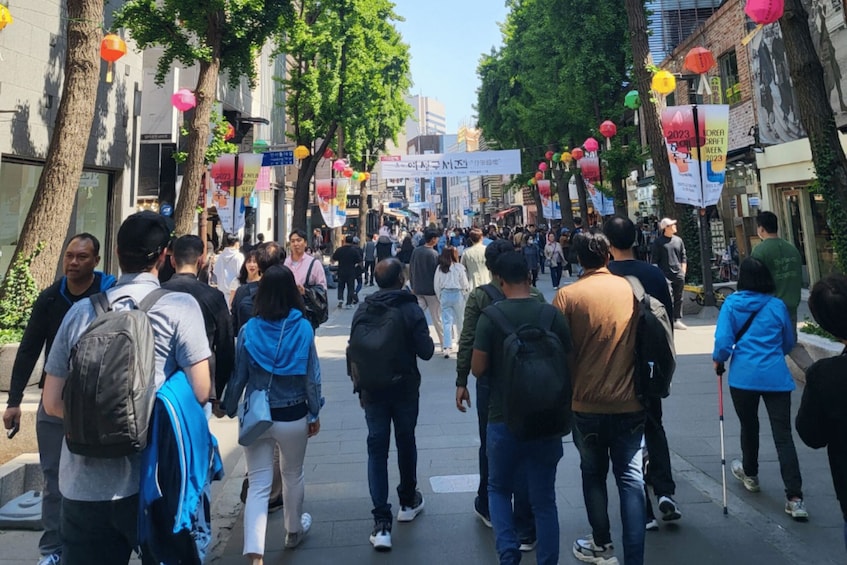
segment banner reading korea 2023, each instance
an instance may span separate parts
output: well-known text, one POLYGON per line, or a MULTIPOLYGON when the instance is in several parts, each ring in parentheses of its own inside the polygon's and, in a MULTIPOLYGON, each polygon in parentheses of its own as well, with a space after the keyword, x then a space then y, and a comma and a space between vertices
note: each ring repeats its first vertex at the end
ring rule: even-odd
POLYGON ((728 145, 729 105, 685 105, 668 107, 662 111, 662 129, 668 154, 674 187, 674 198, 676 202, 703 208, 717 203, 725 182, 726 164, 728 145))
POLYGON ((521 171, 520 150, 501 150, 499 151, 484 151, 460 153, 401 155, 380 156, 383 178, 453 177, 519 174, 521 171))

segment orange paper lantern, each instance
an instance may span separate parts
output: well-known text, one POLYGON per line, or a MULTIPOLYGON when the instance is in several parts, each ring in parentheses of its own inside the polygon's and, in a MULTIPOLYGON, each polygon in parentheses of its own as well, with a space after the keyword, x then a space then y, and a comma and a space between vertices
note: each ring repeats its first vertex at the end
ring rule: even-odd
POLYGON ((706 73, 715 66, 716 62, 712 53, 707 48, 697 46, 691 49, 686 55, 684 61, 684 68, 688 69, 697 74, 702 74, 706 73))
POLYGON ((106 82, 111 84, 112 80, 112 73, 113 63, 125 55, 127 51, 127 46, 123 39, 114 34, 109 34, 105 36, 101 42, 100 50, 101 58, 108 63, 107 69, 106 82))

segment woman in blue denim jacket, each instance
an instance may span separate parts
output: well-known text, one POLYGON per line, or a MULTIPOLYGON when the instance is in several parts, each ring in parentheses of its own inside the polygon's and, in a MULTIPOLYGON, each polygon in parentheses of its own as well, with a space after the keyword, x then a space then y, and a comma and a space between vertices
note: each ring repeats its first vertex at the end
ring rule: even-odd
POLYGON ((303 315, 304 305, 291 270, 284 266, 274 266, 263 273, 255 300, 256 315, 243 326, 238 335, 235 373, 228 385, 223 403, 228 415, 234 416, 243 391, 247 397, 254 389, 267 389, 273 425, 245 449, 248 470, 249 486, 244 517, 244 554, 251 558, 253 565, 262 565, 267 523, 268 501, 271 488, 274 445, 278 445, 281 453, 285 527, 287 531, 284 547, 293 548, 300 544, 311 525, 311 515, 301 512, 304 498, 304 478, 303 465, 308 437, 316 435, 320 428, 319 412, 322 403, 320 369, 311 325, 303 315))

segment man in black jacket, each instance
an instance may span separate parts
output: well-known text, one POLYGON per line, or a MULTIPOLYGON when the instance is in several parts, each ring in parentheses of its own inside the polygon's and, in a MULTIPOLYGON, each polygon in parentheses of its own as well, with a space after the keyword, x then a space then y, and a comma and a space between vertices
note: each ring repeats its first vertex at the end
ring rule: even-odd
POLYGON ((404 378, 384 389, 359 391, 368 427, 368 478, 373 507, 374 527, 370 540, 375 549, 381 551, 391 550, 392 507, 388 502, 388 472, 387 465, 392 423, 394 428, 400 483, 397 489, 400 505, 396 518, 401 522, 411 521, 424 509, 424 499, 417 488, 416 471, 417 454, 415 432, 419 408, 419 391, 421 375, 417 366, 417 357, 427 361, 434 354, 434 346, 424 314, 418 306, 416 297, 403 289, 402 265, 397 259, 389 258, 376 263, 375 276, 379 291, 368 297, 355 313, 351 327, 355 328, 358 320, 367 315, 368 305, 377 303, 401 310, 405 328, 398 336, 396 353, 394 358, 402 368, 404 378))
MULTIPOLYGON (((12 429, 20 425, 23 394, 43 347, 46 358, 63 319, 73 304, 82 299, 110 288, 115 282, 114 277, 95 270, 100 260, 100 243, 96 237, 88 233, 81 233, 72 237, 66 246, 62 264, 64 276, 41 293, 34 304, 30 319, 21 341, 12 371, 10 391, 3 419, 5 428, 12 429)), ((62 541, 59 531, 62 498, 58 487, 58 471, 64 433, 62 420, 47 415, 40 403, 36 421, 36 428, 41 466, 45 482, 42 494, 42 519, 44 530, 39 542, 39 548, 43 563, 59 563, 61 559, 62 541)), ((43 373, 38 387, 43 388, 43 373)))
POLYGON ((211 401, 213 408, 217 409, 218 399, 222 396, 224 388, 230 377, 234 366, 235 349, 231 317, 222 293, 198 280, 197 275, 205 259, 203 241, 195 235, 184 235, 173 242, 170 258, 176 273, 161 287, 168 290, 188 293, 196 299, 203 314, 207 339, 213 355, 210 359, 210 370, 214 395, 211 401))
POLYGON ((353 236, 346 236, 344 245, 336 250, 332 256, 332 261, 338 263, 338 269, 337 273, 338 281, 338 308, 345 306, 344 299, 344 289, 347 288, 346 301, 346 307, 352 309, 354 300, 357 269, 360 264, 360 250, 354 245, 353 236))

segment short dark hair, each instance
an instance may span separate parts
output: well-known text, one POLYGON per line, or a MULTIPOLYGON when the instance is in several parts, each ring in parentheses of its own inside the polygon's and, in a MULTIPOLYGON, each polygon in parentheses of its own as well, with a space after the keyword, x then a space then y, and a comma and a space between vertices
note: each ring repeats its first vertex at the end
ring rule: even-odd
POLYGON ((180 237, 172 243, 172 256, 177 267, 196 264, 197 260, 203 255, 204 247, 202 240, 197 235, 188 234, 180 237))
POLYGON ((488 245, 485 250, 485 263, 487 268, 494 274, 498 274, 496 270, 496 261, 500 255, 508 252, 512 252, 515 250, 512 242, 505 239, 498 239, 488 245))
POLYGON ((226 247, 230 247, 239 242, 238 237, 236 233, 226 233, 224 239, 225 245, 226 247))
POLYGON ((117 246, 120 269, 126 273, 149 272, 156 266, 159 258, 166 249, 170 242, 172 225, 167 218, 149 210, 145 210, 131 215, 125 219, 118 230, 117 239, 117 246))
POLYGON ((305 230, 299 228, 295 228, 290 232, 288 237, 289 241, 294 236, 296 236, 308 242, 308 236, 305 231, 305 230))
POLYGON ((265 235, 262 233, 258 233, 256 237, 257 241, 260 243, 264 242, 265 238, 265 235))
POLYGON ((741 262, 737 284, 737 291, 745 290, 768 294, 774 293, 776 288, 773 277, 766 265, 758 259, 752 257, 748 257, 741 262))
POLYGON ((605 265, 609 255, 609 242, 605 235, 598 232, 591 231, 578 233, 572 243, 581 266, 586 269, 593 269, 602 267, 605 265))
POLYGON ((354 236, 350 235, 347 235, 345 238, 345 243, 349 245, 354 243, 354 236))
POLYGON ((397 288, 401 285, 401 281, 403 266, 401 262, 395 258, 389 257, 377 263, 374 272, 374 277, 380 289, 390 289, 397 288))
POLYGON ((634 224, 628 217, 616 216, 604 222, 603 231, 604 235, 608 238, 611 246, 620 249, 628 249, 632 247, 636 238, 636 229, 634 224))
POLYGON ((521 253, 514 251, 510 251, 500 255, 496 261, 496 270, 500 278, 506 283, 513 284, 528 283, 529 279, 529 270, 525 258, 521 253))
POLYGON ((85 239, 90 241, 92 245, 94 254, 95 256, 99 256, 100 252, 100 243, 97 237, 90 233, 86 232, 82 232, 74 235, 69 238, 65 246, 66 247, 72 242, 78 239, 85 239))
POLYGON ((434 239, 438 239, 440 236, 439 230, 432 228, 427 228, 424 232, 424 242, 428 243, 434 239))
POLYGON ((255 250, 257 252, 256 259, 260 272, 264 273, 272 267, 276 265, 281 265, 284 261, 286 257, 285 252, 280 245, 273 241, 269 241, 258 245, 255 250))
POLYGON ((297 309, 305 313, 305 308, 302 297, 297 287, 296 281, 292 272, 289 268, 283 265, 275 265, 265 271, 259 283, 257 292, 254 302, 254 311, 255 315, 264 319, 273 321, 282 319, 287 317, 292 309, 297 309))
POLYGON ((808 304, 813 317, 820 326, 838 339, 847 340, 847 318, 843 314, 847 308, 847 277, 841 274, 831 274, 816 283, 810 293, 808 304))
POLYGON ((575 226, 581 226, 583 222, 582 218, 577 216, 573 218, 573 222, 575 226))
POLYGON ((778 218, 773 212, 767 211, 760 211, 756 217, 756 224, 769 234, 774 234, 778 233, 778 218))

